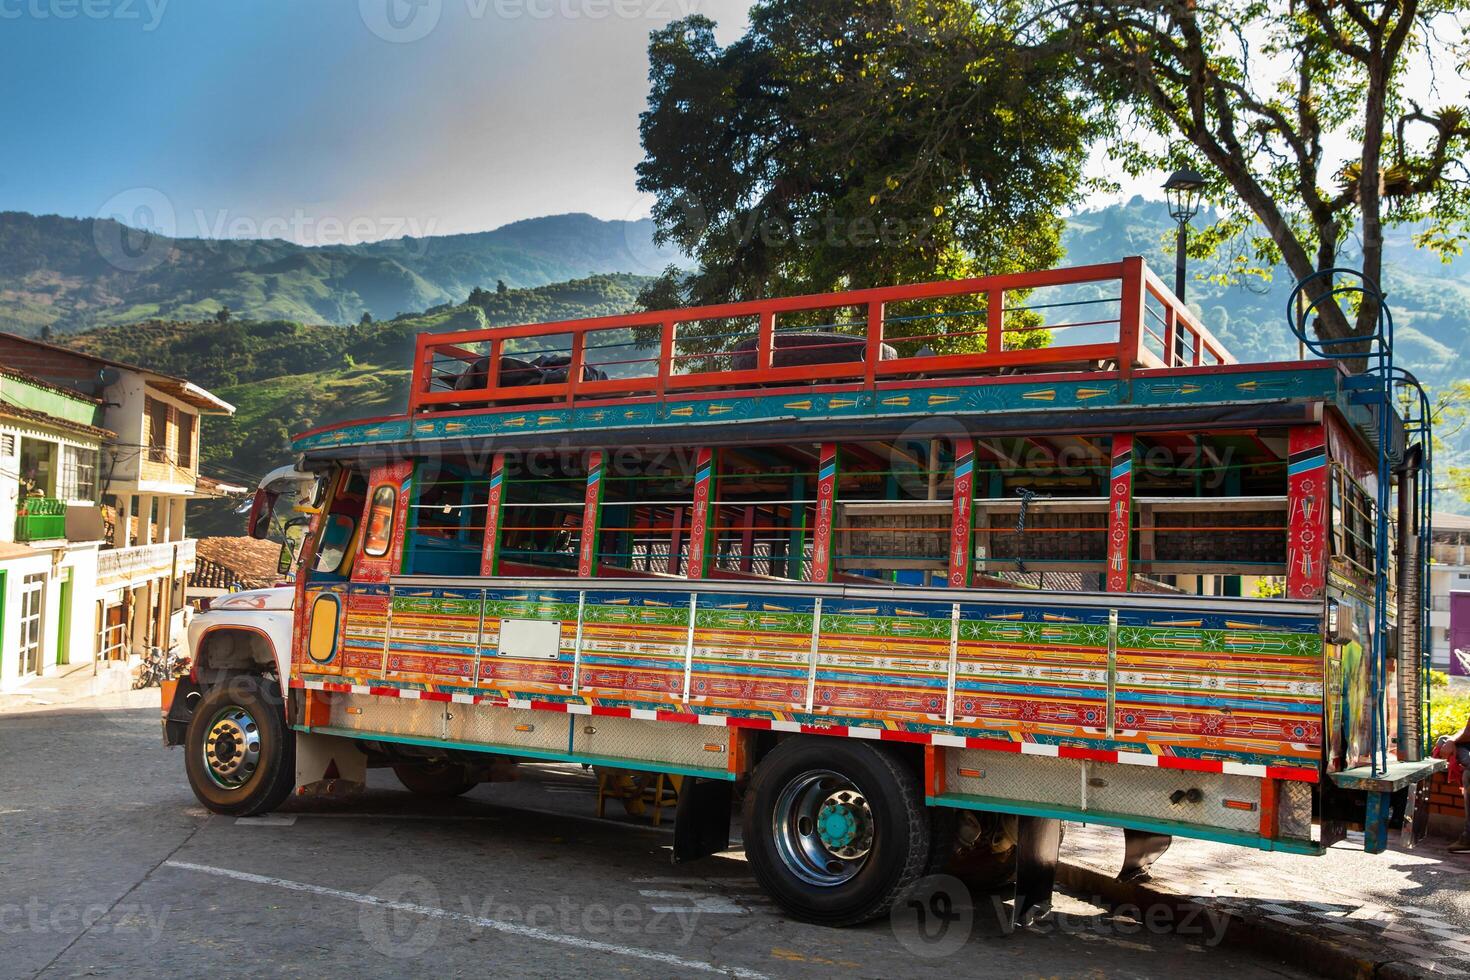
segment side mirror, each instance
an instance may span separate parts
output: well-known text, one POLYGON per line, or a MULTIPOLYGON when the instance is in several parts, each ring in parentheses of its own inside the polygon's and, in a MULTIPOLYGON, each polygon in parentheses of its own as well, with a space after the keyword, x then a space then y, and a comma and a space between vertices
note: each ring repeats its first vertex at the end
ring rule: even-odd
POLYGON ((263 488, 257 489, 252 502, 246 525, 247 536, 264 541, 269 535, 271 519, 275 504, 279 494, 263 488))

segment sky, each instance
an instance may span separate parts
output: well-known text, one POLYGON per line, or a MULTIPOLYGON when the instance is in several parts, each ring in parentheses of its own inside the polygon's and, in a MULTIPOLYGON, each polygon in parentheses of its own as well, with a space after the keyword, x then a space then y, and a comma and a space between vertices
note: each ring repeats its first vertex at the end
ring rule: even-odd
POLYGON ((741 0, 0 0, 0 170, 0 210, 115 217, 178 236, 279 237, 310 244, 484 230, 526 217, 582 210, 608 220, 646 216, 650 200, 636 192, 634 167, 641 157, 637 126, 647 95, 648 32, 690 12, 716 19, 722 44, 744 32, 748 3, 741 0))
MULTIPOLYGON (((652 199, 635 191, 639 113, 646 106, 648 32, 693 12, 718 22, 717 40, 727 44, 745 31, 749 0, 0 0, 0 193, 0 210, 111 217, 173 236, 282 238, 310 245, 481 231, 524 218, 581 210, 608 220, 645 217, 652 199)), ((1100 149, 1088 169, 1120 180, 1120 190, 1085 202, 1095 207, 1141 194, 1158 199, 1163 178, 1119 179, 1100 149)))

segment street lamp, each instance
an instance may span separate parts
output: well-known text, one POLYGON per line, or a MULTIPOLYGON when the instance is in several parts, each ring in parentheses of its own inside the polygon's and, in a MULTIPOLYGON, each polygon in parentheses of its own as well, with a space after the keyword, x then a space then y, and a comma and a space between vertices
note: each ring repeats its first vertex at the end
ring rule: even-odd
POLYGON ((1200 212, 1201 194, 1207 180, 1195 170, 1185 167, 1174 172, 1163 185, 1168 203, 1170 215, 1176 220, 1178 227, 1176 237, 1176 263, 1174 293, 1183 302, 1185 294, 1187 225, 1200 212))

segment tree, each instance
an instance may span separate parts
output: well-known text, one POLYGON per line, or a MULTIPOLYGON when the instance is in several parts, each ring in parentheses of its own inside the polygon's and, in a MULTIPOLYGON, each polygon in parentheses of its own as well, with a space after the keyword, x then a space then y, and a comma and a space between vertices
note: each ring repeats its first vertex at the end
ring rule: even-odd
POLYGON ((225 324, 230 321, 231 313, 227 305, 222 305, 215 315, 214 319, 217 324, 225 324))
POLYGON ((503 279, 497 279, 496 286, 496 293, 503 295, 509 291, 507 285, 503 279))
POLYGON ((370 312, 364 311, 359 321, 359 326, 369 326, 373 324, 374 320, 370 312))
MULTIPOLYGON (((1417 240, 1446 257, 1459 251, 1470 215, 1470 172, 1464 160, 1470 145, 1470 124, 1463 106, 1427 107, 1421 103, 1433 94, 1429 73, 1445 56, 1464 57, 1466 0, 1220 0, 1038 0, 1036 46, 1043 51, 1071 50, 1094 101, 1091 108, 1110 123, 1114 156, 1131 175, 1164 171, 1203 158, 1209 198, 1223 209, 1221 220, 1196 240, 1192 252, 1202 258, 1230 245, 1233 274, 1265 274, 1282 262, 1297 281, 1351 260, 1373 282, 1381 282, 1385 224, 1427 222, 1417 240)), ((1378 310, 1366 301, 1356 311, 1325 302, 1318 309, 1315 331, 1324 339, 1371 334, 1378 310)), ((1321 279, 1307 291, 1314 299, 1325 288, 1321 279)))
POLYGON ((646 158, 638 165, 639 189, 653 193, 658 242, 675 244, 700 261, 692 274, 669 273, 645 295, 666 305, 710 303, 1046 267, 1059 259, 1063 210, 1077 199, 1091 128, 1056 54, 1011 44, 1018 8, 1007 4, 985 16, 965 0, 765 0, 752 8, 746 35, 722 49, 709 19, 692 15, 653 33, 650 45, 651 94, 639 127, 646 158))
POLYGON ((490 293, 481 287, 477 286, 473 288, 466 301, 468 305, 483 307, 487 305, 490 300, 490 293))
POLYGON ((44 342, 51 342, 54 336, 54 328, 49 324, 45 324, 40 328, 39 339, 44 342))

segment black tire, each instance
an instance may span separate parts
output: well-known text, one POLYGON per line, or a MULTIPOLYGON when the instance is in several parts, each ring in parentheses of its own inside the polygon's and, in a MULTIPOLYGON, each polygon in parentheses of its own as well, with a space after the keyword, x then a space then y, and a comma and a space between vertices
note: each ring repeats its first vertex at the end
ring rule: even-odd
POLYGON ((920 781, 897 756, 882 748, 855 741, 812 737, 787 739, 770 752, 756 768, 743 805, 743 833, 747 858, 761 888, 788 914, 801 920, 829 926, 855 925, 880 916, 924 873, 934 857, 931 844, 931 819, 924 805, 920 781), (835 810, 838 820, 837 850, 830 848, 827 820, 835 810), (810 812, 811 801, 821 801, 816 815, 822 825, 793 814, 810 812), (865 853, 852 857, 866 843, 865 853))
POLYGON ((286 725, 281 695, 277 682, 258 676, 240 675, 206 690, 189 721, 185 741, 186 769, 191 787, 198 801, 213 812, 231 816, 251 816, 275 810, 291 793, 295 784, 295 734, 286 725))
POLYGON ((446 799, 460 796, 481 782, 464 764, 440 760, 421 764, 397 764, 392 767, 395 775, 403 786, 410 791, 421 796, 446 799))

